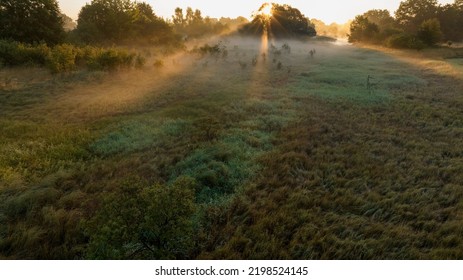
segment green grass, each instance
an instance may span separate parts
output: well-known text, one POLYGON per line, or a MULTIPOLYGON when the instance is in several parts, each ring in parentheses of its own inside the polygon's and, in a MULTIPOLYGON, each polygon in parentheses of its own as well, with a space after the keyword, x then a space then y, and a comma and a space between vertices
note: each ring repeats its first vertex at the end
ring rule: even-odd
MULTIPOLYGON (((259 54, 260 44, 251 41, 229 42, 227 57, 218 59, 207 55, 201 58, 193 54, 179 55, 172 64, 169 58, 163 58, 164 66, 112 73, 82 71, 54 77, 40 69, 0 69, 6 78, 0 86, 0 225, 0 259, 65 259, 98 258, 98 246, 112 240, 124 241, 116 229, 105 228, 104 235, 92 224, 92 217, 111 222, 105 211, 107 197, 131 207, 119 210, 129 217, 132 211, 146 212, 143 205, 126 203, 118 197, 128 182, 136 182, 141 196, 155 185, 159 193, 168 193, 183 183, 194 188, 194 215, 181 220, 190 232, 184 236, 165 236, 167 240, 182 239, 181 256, 186 258, 253 259, 460 259, 463 245, 461 221, 462 213, 463 150, 460 140, 463 135, 462 104, 462 81, 451 73, 459 70, 459 61, 453 58, 447 66, 446 61, 429 58, 425 61, 372 50, 326 44, 306 45, 290 41, 291 53, 274 58, 282 64, 279 70, 271 55, 252 66, 252 58, 259 54), (372 90, 365 88, 368 75, 374 77, 372 90), (317 48, 315 58, 310 58, 308 50, 317 48), (239 62, 248 63, 243 70, 239 62)), ((163 256, 145 252, 142 258, 159 258, 163 256)), ((135 248, 140 244, 128 242, 135 248)))
POLYGON ((192 126, 187 120, 144 120, 134 120, 127 122, 118 123, 112 130, 90 145, 91 151, 99 155, 127 154, 132 152, 141 151, 157 145, 161 145, 165 142, 171 141, 177 137, 181 137, 192 126))

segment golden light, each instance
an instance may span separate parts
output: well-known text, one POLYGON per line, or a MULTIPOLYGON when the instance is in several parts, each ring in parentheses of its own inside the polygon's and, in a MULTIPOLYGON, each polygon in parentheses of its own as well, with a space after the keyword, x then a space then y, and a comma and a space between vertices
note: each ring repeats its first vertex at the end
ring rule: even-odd
POLYGON ((260 9, 261 14, 267 17, 271 17, 272 15, 272 5, 267 3, 268 4, 265 4, 261 10, 260 9))

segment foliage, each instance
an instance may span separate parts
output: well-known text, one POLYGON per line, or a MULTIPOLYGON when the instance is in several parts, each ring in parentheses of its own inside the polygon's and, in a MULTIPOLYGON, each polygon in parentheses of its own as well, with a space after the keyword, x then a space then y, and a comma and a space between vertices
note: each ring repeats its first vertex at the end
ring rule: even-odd
POLYGON ((376 40, 379 33, 379 28, 377 24, 370 22, 366 16, 357 16, 351 24, 350 31, 348 38, 349 42, 353 43, 354 42, 373 42, 376 40))
POLYGON ((440 42, 443 36, 439 20, 437 18, 433 18, 425 21, 422 23, 418 32, 418 38, 422 41, 427 45, 429 46, 433 46, 440 42))
POLYGON ((453 5, 448 4, 443 6, 439 8, 438 15, 438 19, 440 23, 443 35, 445 40, 449 40, 457 42, 463 40, 463 33, 461 32, 459 27, 463 25, 463 7, 460 0, 460 5, 457 0, 453 5))
POLYGON ((367 18, 370 22, 376 24, 381 30, 394 28, 396 25, 395 19, 391 16, 389 11, 387 10, 383 10, 373 9, 375 10, 370 10, 364 13, 363 16, 367 18))
POLYGON ((29 65, 33 65, 44 66, 46 63, 50 50, 51 49, 44 44, 36 45, 34 46, 13 41, 0 40, 0 63, 7 66, 29 65))
POLYGON ((88 252, 88 258, 93 259, 183 259, 187 258, 190 254, 192 246, 192 238, 193 230, 191 218, 195 210, 194 201, 194 181, 188 178, 179 178, 170 186, 155 185, 150 187, 144 187, 136 180, 124 184, 112 194, 106 194, 100 211, 87 223, 87 230, 90 235, 90 242, 88 252))
POLYGON ((75 63, 78 52, 76 48, 71 45, 63 44, 65 45, 59 45, 51 49, 49 56, 48 54, 47 64, 48 68, 54 73, 68 72, 76 69, 76 63, 75 63))
POLYGON ((58 4, 56 0, 0 0, 0 39, 10 39, 26 43, 38 43, 43 42, 52 45, 62 42, 64 36, 63 21, 60 14, 58 4))
POLYGON ((228 51, 226 46, 221 42, 218 43, 212 46, 208 44, 207 43, 202 46, 198 47, 196 47, 190 52, 195 53, 196 53, 203 57, 207 55, 208 55, 216 59, 221 58, 219 57, 226 58, 228 55, 228 51))
POLYGON ((101 70, 106 71, 115 70, 119 68, 128 68, 132 66, 134 59, 136 55, 134 53, 130 53, 124 50, 112 49, 103 50, 105 49, 101 50, 94 51, 92 56, 90 56, 87 62, 87 66, 92 70, 101 70))
POLYGON ((437 0, 408 0, 401 2, 399 7, 395 13, 396 19, 401 26, 408 32, 412 33, 416 32, 421 24, 426 20, 436 17, 438 7, 437 0))
POLYGON ((437 5, 437 0, 427 0, 423 1, 413 0, 408 0, 401 3, 395 14, 395 19, 391 17, 388 11, 384 10, 372 10, 363 14, 363 17, 378 25, 379 32, 373 41, 369 35, 361 38, 359 30, 367 30, 365 23, 363 29, 359 28, 358 20, 353 22, 351 33, 352 42, 361 41, 378 44, 382 44, 390 47, 411 48, 419 49, 423 48, 423 44, 426 46, 433 46, 445 40, 450 41, 459 41, 463 39, 463 34, 459 31, 460 27, 463 23, 463 10, 461 7, 461 1, 456 1, 452 4, 442 5, 437 5), (420 39, 417 42, 416 38, 420 39))
POLYGON ((130 52, 123 49, 113 48, 79 47, 67 44, 57 45, 50 48, 43 44, 39 45, 31 45, 8 41, 0 40, 0 63, 7 66, 15 66, 28 65, 45 66, 53 73, 57 73, 73 71, 80 67, 85 67, 91 70, 101 70, 105 71, 116 70, 120 68, 129 68, 133 66, 140 67, 145 63, 141 55, 130 52))
POLYGON ((393 35, 387 39, 386 44, 389 47, 393 48, 412 49, 420 50, 426 47, 426 44, 422 41, 418 37, 404 33, 398 33, 400 34, 393 35))
POLYGON ((266 32, 271 37, 279 38, 304 36, 313 37, 317 34, 314 26, 299 10, 288 5, 282 5, 274 3, 270 4, 266 4, 262 5, 254 16, 252 21, 240 29, 240 33, 246 35, 260 36, 266 32), (271 15, 267 15, 262 12, 268 5, 271 5, 271 15))
POLYGON ((75 31, 83 42, 90 43, 126 43, 136 41, 143 43, 168 43, 175 39, 171 28, 166 22, 155 15, 150 5, 143 2, 139 3, 128 0, 92 0, 92 2, 82 7, 77 21, 78 25, 75 31))
POLYGON ((197 9, 193 10, 191 7, 187 7, 185 14, 183 13, 183 9, 177 7, 173 16, 172 21, 174 25, 174 28, 177 33, 182 35, 184 39, 193 38, 198 38, 206 36, 218 35, 230 30, 231 25, 235 25, 242 21, 240 18, 233 20, 224 21, 210 18, 211 17, 203 17, 201 11, 197 9))

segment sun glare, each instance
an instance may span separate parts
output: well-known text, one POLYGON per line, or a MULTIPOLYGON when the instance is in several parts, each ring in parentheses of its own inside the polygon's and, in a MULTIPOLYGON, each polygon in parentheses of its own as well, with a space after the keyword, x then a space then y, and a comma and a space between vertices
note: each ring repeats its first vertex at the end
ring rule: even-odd
POLYGON ((264 16, 271 17, 272 15, 272 8, 271 4, 266 4, 261 10, 261 12, 264 16))

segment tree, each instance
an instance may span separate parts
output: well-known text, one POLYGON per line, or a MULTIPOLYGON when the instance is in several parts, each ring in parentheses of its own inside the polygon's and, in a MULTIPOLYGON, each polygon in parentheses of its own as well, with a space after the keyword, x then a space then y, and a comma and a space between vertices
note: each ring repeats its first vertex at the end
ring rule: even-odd
POLYGON ((77 22, 78 22, 77 31, 84 41, 92 43, 103 41, 111 41, 113 42, 120 41, 128 37, 132 37, 130 26, 134 16, 135 5, 129 0, 92 0, 91 4, 86 4, 80 11, 77 22))
POLYGON ((377 38, 379 31, 378 25, 374 23, 370 22, 366 16, 360 15, 355 18, 351 24, 350 31, 348 38, 349 42, 353 43, 354 42, 374 42, 377 38))
POLYGON ((395 14, 396 19, 401 26, 408 32, 413 33, 417 32, 421 24, 426 20, 431 19, 436 17, 438 8, 437 0, 407 0, 402 2, 401 2, 399 7, 395 14))
MULTIPOLYGON (((463 6, 462 6, 462 10, 459 10, 457 3, 453 5, 448 4, 443 6, 439 8, 438 15, 438 19, 440 23, 442 32, 445 40, 458 41, 463 40, 463 32, 461 31, 461 27, 463 24, 463 6)), ((463 5, 463 0, 462 1, 462 5, 463 5)))
POLYGON ((239 30, 242 34, 251 35, 257 35, 259 36, 267 32, 269 36, 278 38, 279 37, 316 36, 316 31, 314 26, 307 17, 304 16, 299 10, 288 5, 282 5, 274 3, 271 4, 266 4, 262 5, 254 16, 252 21, 239 30), (270 15, 264 12, 268 7, 270 5, 270 15))
POLYGON ((77 24, 68 16, 64 14, 60 13, 60 17, 62 18, 63 22, 63 27, 65 31, 70 31, 76 28, 77 24))
POLYGON ((427 45, 429 46, 433 46, 441 40, 443 35, 442 35, 440 23, 438 19, 437 18, 433 18, 425 21, 422 23, 418 32, 418 38, 427 45))
POLYGON ((367 18, 370 22, 375 24, 382 30, 393 28, 395 27, 395 19, 393 18, 388 10, 383 10, 376 9, 368 11, 362 15, 367 18))
POLYGON ((207 35, 214 35, 219 34, 228 29, 227 25, 220 22, 216 19, 213 19, 208 17, 204 17, 199 9, 193 10, 191 7, 187 7, 186 11, 186 15, 183 14, 183 10, 180 8, 176 8, 173 18, 174 28, 177 33, 182 35, 186 38, 196 38, 203 37, 207 35))
POLYGON ((195 180, 186 177, 178 179, 172 186, 155 185, 151 187, 145 187, 137 181, 127 182, 114 193, 106 195, 102 208, 86 225, 87 231, 90 237, 90 241, 87 252, 87 256, 92 259, 184 259, 188 257, 193 246, 193 228, 192 217, 195 211, 194 196, 195 180))
POLYGON ((63 22, 58 5, 57 0, 0 0, 0 38, 5 39, 11 39, 22 42, 30 43, 45 42, 51 45, 61 42, 64 38, 63 22))
POLYGON ((176 26, 179 26, 183 27, 186 23, 186 21, 183 14, 183 10, 181 8, 177 7, 173 16, 172 15, 173 20, 173 24, 176 26))
POLYGON ((385 41, 388 37, 397 34, 403 31, 399 29, 394 18, 390 14, 389 10, 380 10, 376 9, 374 10, 370 10, 363 14, 364 17, 368 19, 369 22, 375 24, 378 28, 378 34, 375 35, 375 39, 379 42, 385 41))
POLYGON ((81 10, 78 18, 77 33, 84 42, 91 43, 107 43, 132 42, 135 40, 153 43, 151 42, 169 41, 172 36, 172 30, 166 22, 156 16, 151 6, 143 2, 135 2, 128 0, 93 0, 90 4, 86 4, 81 10))
POLYGON ((160 18, 156 16, 151 6, 146 3, 142 2, 140 3, 136 3, 135 12, 135 16, 132 23, 134 27, 134 37, 155 43, 160 43, 161 40, 165 40, 173 36, 173 32, 171 28, 165 21, 160 18))

